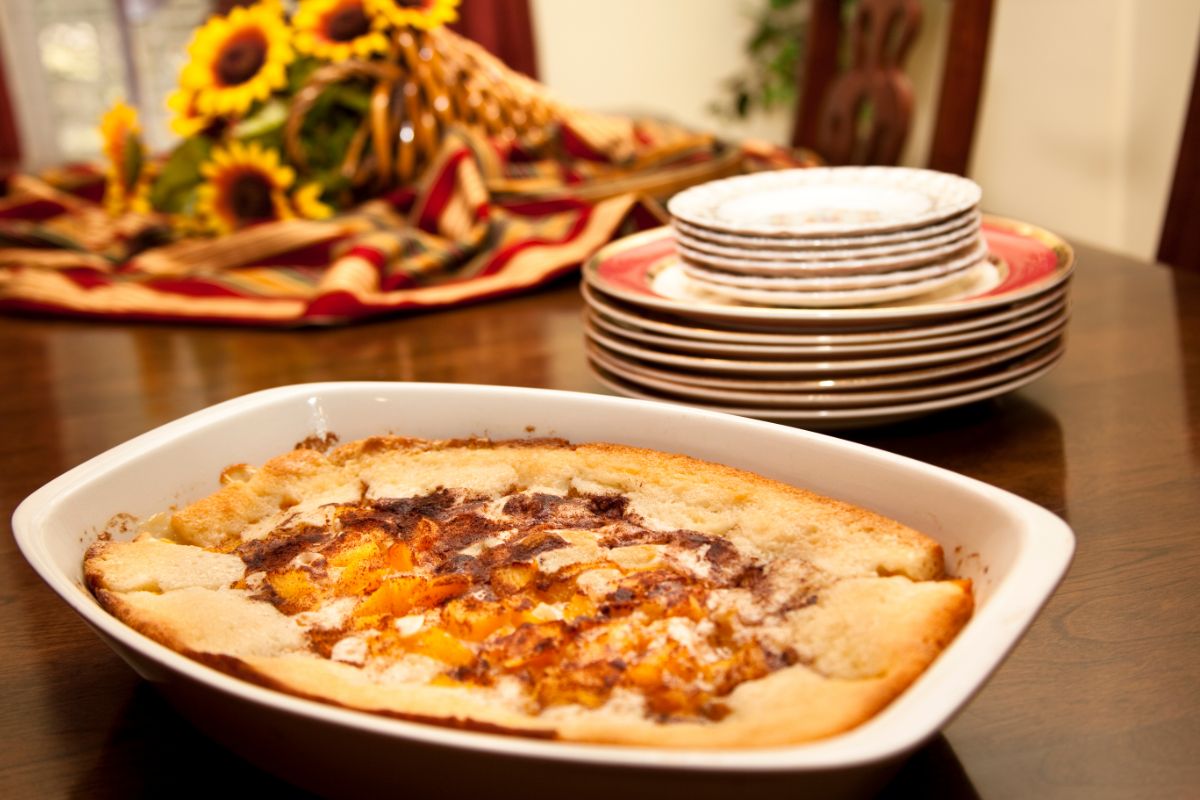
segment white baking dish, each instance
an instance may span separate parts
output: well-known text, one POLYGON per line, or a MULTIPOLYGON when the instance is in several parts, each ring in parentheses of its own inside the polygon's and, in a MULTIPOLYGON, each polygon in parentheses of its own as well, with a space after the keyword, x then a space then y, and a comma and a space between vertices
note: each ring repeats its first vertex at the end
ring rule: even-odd
POLYGON ((977 692, 1025 631, 1062 577, 1073 553, 1074 537, 1065 522, 1027 500, 960 475, 881 451, 803 430, 680 406, 595 395, 506 387, 366 382, 295 385, 259 392, 213 406, 133 439, 64 474, 25 499, 13 517, 17 543, 33 567, 134 669, 161 689, 198 727, 269 770, 325 794, 359 795, 367 791, 437 791, 444 797, 485 790, 488 796, 655 794, 725 795, 735 787, 851 795, 872 791, 906 755, 935 733, 977 692), (960 635, 917 682, 874 719, 846 734, 802 746, 744 750, 690 751, 570 744, 456 730, 370 715, 296 698, 243 682, 196 663, 136 633, 103 611, 80 583, 83 551, 117 514, 145 516, 214 491, 220 470, 233 462, 259 463, 310 436, 329 432, 344 440, 388 432, 430 438, 481 436, 500 438, 558 436, 574 441, 611 441, 678 452, 743 468, 875 510, 918 528, 942 543, 951 573, 974 580, 978 610, 960 635))

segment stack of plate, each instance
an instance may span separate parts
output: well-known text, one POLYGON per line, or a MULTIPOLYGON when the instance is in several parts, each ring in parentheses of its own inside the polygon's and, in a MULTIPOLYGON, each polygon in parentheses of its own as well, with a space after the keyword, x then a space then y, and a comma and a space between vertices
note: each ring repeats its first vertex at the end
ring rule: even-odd
POLYGON ((696 288, 728 301, 779 307, 853 307, 918 296, 962 280, 963 276, 985 270, 986 246, 980 234, 980 186, 961 177, 927 170, 876 168, 828 168, 755 174, 696 186, 672 198, 670 206, 683 273, 696 288))
POLYGON ((687 403, 762 418, 826 427, 872 424, 905 418, 1002 394, 1030 382, 1049 370, 1063 354, 1073 256, 1068 245, 1053 234, 1023 223, 979 215, 979 186, 959 177, 922 170, 875 168, 830 168, 742 176, 689 189, 671 200, 672 225, 624 239, 600 251, 584 268, 585 325, 590 363, 601 382, 621 394, 687 403))

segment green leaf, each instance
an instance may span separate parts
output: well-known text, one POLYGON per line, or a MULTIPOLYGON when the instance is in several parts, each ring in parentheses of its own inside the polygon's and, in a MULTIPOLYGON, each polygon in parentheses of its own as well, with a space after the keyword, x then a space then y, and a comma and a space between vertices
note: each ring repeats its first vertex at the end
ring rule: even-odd
POLYGON ((361 82, 349 82, 331 86, 318 97, 305 117, 300 136, 306 154, 309 167, 314 174, 336 171, 340 168, 356 132, 362 124, 370 109, 370 86, 361 82))
POLYGON ((170 155, 158 177, 151 188, 150 201, 153 207, 160 211, 178 213, 183 212, 194 199, 194 190, 203 180, 200 170, 201 165, 207 160, 212 148, 212 143, 204 136, 198 135, 182 141, 170 155))
POLYGON ((774 55, 775 56, 767 63, 768 72, 773 73, 780 79, 785 82, 790 82, 794 79, 796 67, 796 55, 795 51, 788 51, 784 49, 774 55))
POLYGON ((330 102, 342 106, 360 114, 365 114, 369 112, 371 104, 371 92, 365 85, 357 83, 345 83, 335 85, 322 94, 322 98, 328 98, 330 102))
POLYGON ((125 137, 122 155, 122 171, 121 178, 126 190, 130 190, 136 185, 141 173, 144 163, 144 151, 142 143, 136 136, 129 135, 125 137))
POLYGON ((342 117, 328 122, 318 127, 311 137, 305 137, 310 161, 313 167, 319 169, 332 169, 340 167, 358 126, 358 121, 347 117, 342 117))
MULTIPOLYGON (((811 0, 754 0, 748 15, 751 33, 743 46, 746 57, 745 67, 736 75, 722 84, 723 98, 713 105, 725 116, 746 117, 759 110, 768 110, 795 100, 798 62, 803 59, 807 38, 807 7, 811 0)), ((860 0, 840 0, 842 14, 851 14, 860 0)), ((844 62, 845 52, 839 52, 839 63, 844 62)))
POLYGON ((775 39, 779 32, 767 21, 763 21, 747 43, 746 48, 752 54, 760 51, 772 43, 775 39))
POLYGON ((277 98, 273 98, 262 104, 253 114, 238 122, 232 129, 232 135, 239 140, 244 140, 262 137, 281 129, 286 121, 288 113, 288 104, 277 98))
POLYGON ((328 169, 314 173, 313 177, 322 187, 321 199, 327 202, 331 202, 340 194, 351 188, 350 180, 341 174, 338 169, 328 169))
POLYGON ((306 84, 320 62, 312 58, 299 58, 288 67, 288 95, 294 95, 306 84))

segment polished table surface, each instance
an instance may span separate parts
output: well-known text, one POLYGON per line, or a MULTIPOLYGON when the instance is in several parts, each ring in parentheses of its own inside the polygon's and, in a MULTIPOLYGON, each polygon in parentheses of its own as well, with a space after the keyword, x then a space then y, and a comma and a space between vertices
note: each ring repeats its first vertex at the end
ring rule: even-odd
MULTIPOLYGON (((1014 394, 899 424, 835 434, 989 481, 1063 516, 1077 534, 1078 551, 1066 579, 1027 635, 979 695, 935 738, 910 758, 883 794, 887 797, 1197 797, 1200 788, 1200 276, 1079 246, 1067 355, 1049 374, 1014 394)), ((570 279, 530 295, 462 309, 337 329, 282 332, 0 317, 0 510, 6 525, 19 501, 51 478, 137 434, 211 404, 255 390, 291 383, 330 380, 436 381, 535 386, 605 393, 585 366, 577 286, 570 279)), ((106 647, 39 579, 21 557, 9 532, 0 541, 0 797, 121 797, 258 791, 301 795, 200 735, 106 647)))

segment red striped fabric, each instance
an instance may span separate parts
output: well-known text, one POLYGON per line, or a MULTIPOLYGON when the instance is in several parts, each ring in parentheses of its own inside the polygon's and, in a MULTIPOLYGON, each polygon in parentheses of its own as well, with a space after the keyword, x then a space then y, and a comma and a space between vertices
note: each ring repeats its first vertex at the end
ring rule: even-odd
MULTIPOLYGON (((692 151, 669 151, 657 163, 643 152, 637 160, 653 164, 634 171, 609 163, 565 125, 558 138, 537 149, 455 135, 433 161, 432 171, 415 185, 391 190, 376 204, 323 223, 310 223, 302 243, 289 245, 284 223, 269 223, 182 251, 175 245, 134 255, 131 237, 114 227, 107 239, 99 206, 103 185, 94 169, 66 167, 44 177, 45 193, 0 199, 0 311, 20 314, 267 326, 328 325, 491 300, 531 290, 577 268, 582 258, 620 235, 663 224, 661 202, 637 194, 636 185, 661 186, 679 164, 717 162, 724 148, 703 137, 692 151), (446 238, 445 230, 466 231, 464 241, 446 238), (221 252, 219 265, 204 260, 214 249, 221 252), (479 197, 480 186, 502 192, 479 197), (330 226, 328 235, 312 235, 322 225, 330 226)), ((754 167, 797 165, 786 153, 754 152, 754 167)), ((652 147, 644 133, 632 145, 652 147)))

